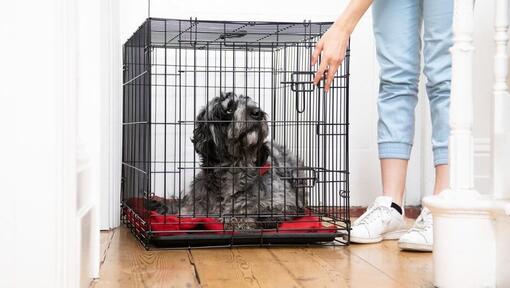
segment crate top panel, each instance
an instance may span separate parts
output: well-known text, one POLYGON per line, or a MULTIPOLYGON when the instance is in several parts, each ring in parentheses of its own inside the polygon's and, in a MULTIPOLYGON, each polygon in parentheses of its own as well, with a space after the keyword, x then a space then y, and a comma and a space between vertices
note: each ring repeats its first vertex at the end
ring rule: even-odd
POLYGON ((304 44, 313 44, 330 26, 332 22, 312 22, 308 21, 298 22, 271 22, 249 21, 213 21, 190 19, 184 20, 151 18, 146 20, 125 44, 129 46, 149 46, 187 49, 197 47, 201 49, 242 49, 248 47, 254 49, 260 48, 265 49, 282 47, 287 45, 304 44))

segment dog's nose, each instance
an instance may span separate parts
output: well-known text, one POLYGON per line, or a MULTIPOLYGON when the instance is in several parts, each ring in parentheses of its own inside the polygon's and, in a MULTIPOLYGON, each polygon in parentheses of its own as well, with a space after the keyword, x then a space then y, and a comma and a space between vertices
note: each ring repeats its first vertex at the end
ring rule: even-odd
POLYGON ((259 108, 253 108, 250 113, 250 116, 255 119, 258 120, 262 119, 263 115, 263 113, 261 109, 259 108))

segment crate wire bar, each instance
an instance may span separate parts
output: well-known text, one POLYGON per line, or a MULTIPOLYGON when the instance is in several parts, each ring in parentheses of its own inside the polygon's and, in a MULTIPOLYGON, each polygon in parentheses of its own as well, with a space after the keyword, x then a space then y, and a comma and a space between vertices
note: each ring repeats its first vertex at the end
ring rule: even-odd
MULTIPOLYGON (((123 140, 122 163, 122 220, 145 247, 179 247, 247 245, 346 244, 350 241, 348 141, 349 49, 327 95, 321 87, 314 86, 312 81, 319 64, 311 67, 310 58, 316 43, 332 23, 296 22, 203 21, 195 19, 180 20, 148 18, 123 46, 123 140), (305 191, 302 196, 303 209, 294 212, 271 210, 268 217, 251 213, 226 213, 215 211, 198 212, 194 204, 185 210, 183 197, 193 198, 192 185, 202 169, 240 169, 244 171, 263 168, 238 166, 204 167, 191 141, 195 129, 201 124, 197 117, 203 107, 207 107, 212 99, 229 92, 250 97, 267 116, 268 135, 266 142, 272 154, 279 144, 287 154, 299 159, 295 167, 290 167, 285 160, 282 167, 270 167, 272 180, 275 169, 293 170, 300 175, 287 181, 298 181, 305 191), (254 228, 240 229, 234 225, 225 225, 220 229, 204 228, 206 223, 198 223, 193 229, 157 230, 153 226, 155 210, 167 222, 167 216, 172 216, 177 225, 185 224, 188 219, 218 219, 219 224, 250 217, 263 224, 254 228), (282 229, 281 223, 311 215, 317 231, 282 229)), ((270 189, 279 189, 271 180, 270 189)), ((241 179, 240 185, 246 184, 247 179, 241 179)), ((284 190, 290 189, 284 180, 284 190)), ((246 124, 253 120, 245 119, 246 124)))

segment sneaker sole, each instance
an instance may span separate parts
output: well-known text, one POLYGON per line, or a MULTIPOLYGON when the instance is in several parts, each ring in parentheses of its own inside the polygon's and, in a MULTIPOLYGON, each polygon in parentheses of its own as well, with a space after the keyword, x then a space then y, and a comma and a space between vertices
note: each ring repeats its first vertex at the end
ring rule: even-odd
POLYGON ((407 231, 408 230, 404 229, 403 230, 399 230, 386 233, 381 235, 381 236, 373 238, 366 238, 351 236, 350 241, 350 242, 354 243, 363 244, 377 243, 382 241, 385 240, 398 240, 401 236, 407 232, 407 231))
POLYGON ((410 251, 428 252, 432 252, 433 250, 433 245, 429 244, 423 244, 404 242, 399 242, 398 245, 401 250, 410 251))

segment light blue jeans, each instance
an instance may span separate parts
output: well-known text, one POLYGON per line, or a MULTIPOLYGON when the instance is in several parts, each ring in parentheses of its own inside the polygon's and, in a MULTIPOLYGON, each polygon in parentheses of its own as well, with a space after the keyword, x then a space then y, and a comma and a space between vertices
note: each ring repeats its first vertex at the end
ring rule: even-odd
POLYGON ((452 24, 453 0, 375 0, 372 7, 374 31, 377 49, 377 56, 380 67, 380 82, 378 104, 379 117, 378 126, 378 135, 379 155, 381 159, 389 158, 394 159, 409 159, 414 138, 415 108, 417 103, 418 85, 420 72, 421 34, 422 22, 424 27, 423 39, 424 49, 424 73, 427 79, 426 88, 430 106, 432 125, 432 142, 435 165, 448 164, 449 110, 449 105, 451 70, 451 58, 449 50, 452 44, 452 24))

